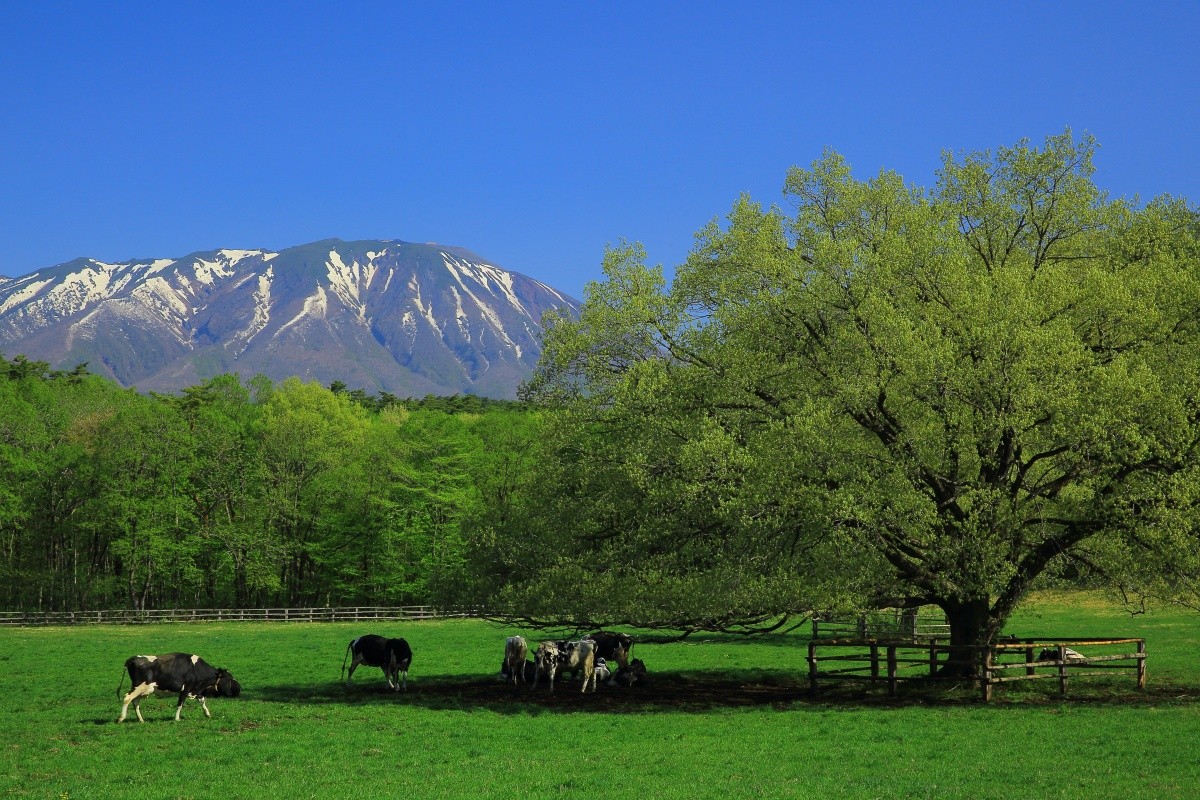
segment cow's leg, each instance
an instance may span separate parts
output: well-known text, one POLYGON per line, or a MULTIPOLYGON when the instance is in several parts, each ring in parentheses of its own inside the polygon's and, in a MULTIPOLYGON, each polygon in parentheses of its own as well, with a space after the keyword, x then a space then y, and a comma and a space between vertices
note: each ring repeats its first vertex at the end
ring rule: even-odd
POLYGON ((556 665, 551 665, 548 671, 548 674, 550 691, 553 692, 554 688, 554 682, 556 671, 556 665))
POLYGON ((352 660, 347 674, 346 687, 349 688, 351 679, 354 672, 358 665, 362 662, 362 658, 360 655, 356 654, 352 660))
POLYGON ((142 697, 153 693, 156 684, 141 684, 135 687, 123 697, 123 706, 119 717, 117 720, 118 723, 125 721, 130 703, 133 702, 136 714, 140 722, 144 722, 140 709, 140 702, 142 697))
POLYGON ((175 721, 180 721, 181 717, 181 712, 188 695, 187 689, 181 690, 179 695, 175 717, 174 716, 175 721))
POLYGON ((407 675, 407 666, 404 666, 400 672, 401 678, 401 689, 406 691, 407 675))
POLYGON ((206 703, 206 698, 202 695, 196 698, 202 707, 206 717, 211 718, 211 713, 206 703))

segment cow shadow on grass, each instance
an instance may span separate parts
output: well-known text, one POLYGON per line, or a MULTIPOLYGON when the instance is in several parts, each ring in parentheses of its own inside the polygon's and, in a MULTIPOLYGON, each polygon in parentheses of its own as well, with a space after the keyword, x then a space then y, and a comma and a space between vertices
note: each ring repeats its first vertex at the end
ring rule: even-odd
MULTIPOLYGON (((627 688, 604 684, 594 693, 581 694, 579 682, 557 680, 553 693, 543 684, 534 689, 503 683, 494 676, 410 676, 408 691, 392 692, 381 680, 346 686, 339 681, 307 686, 262 685, 242 696, 269 703, 359 706, 409 705, 432 710, 486 710, 501 714, 582 713, 702 713, 724 709, 825 710, 832 708, 902 708, 918 706, 948 706, 981 705, 977 687, 967 682, 951 688, 914 685, 904 688, 897 697, 889 697, 884 687, 825 688, 816 696, 811 695, 807 678, 788 671, 755 670, 732 678, 725 672, 654 673, 647 681, 627 688)), ((1041 694, 996 692, 991 706, 1142 704, 1200 703, 1200 688, 1167 686, 1138 691, 1122 686, 1083 688, 1065 698, 1048 691, 1041 694)))
POLYGON ((628 688, 603 683, 595 692, 581 693, 579 681, 559 679, 552 693, 544 681, 537 686, 505 684, 495 676, 410 676, 407 691, 392 691, 380 680, 352 684, 349 688, 339 681, 306 686, 262 685, 242 695, 265 702, 352 705, 410 705, 435 710, 460 710, 483 709, 500 713, 523 714, 569 711, 595 713, 706 711, 721 709, 789 704, 807 697, 807 683, 798 683, 792 673, 759 673, 751 680, 730 680, 701 673, 659 673, 628 688))

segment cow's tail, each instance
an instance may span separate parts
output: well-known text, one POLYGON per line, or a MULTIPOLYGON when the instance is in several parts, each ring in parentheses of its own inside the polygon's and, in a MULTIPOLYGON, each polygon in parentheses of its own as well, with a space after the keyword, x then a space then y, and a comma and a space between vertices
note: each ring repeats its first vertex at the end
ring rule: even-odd
POLYGON ((352 648, 353 644, 353 640, 347 644, 346 653, 344 657, 342 666, 341 675, 341 679, 344 679, 345 675, 346 667, 352 648))
MULTIPOLYGON (((117 689, 117 697, 119 701, 122 697, 121 688, 124 682, 126 675, 127 670, 123 670, 117 689)), ((132 688, 132 677, 131 679, 131 690, 132 688)))

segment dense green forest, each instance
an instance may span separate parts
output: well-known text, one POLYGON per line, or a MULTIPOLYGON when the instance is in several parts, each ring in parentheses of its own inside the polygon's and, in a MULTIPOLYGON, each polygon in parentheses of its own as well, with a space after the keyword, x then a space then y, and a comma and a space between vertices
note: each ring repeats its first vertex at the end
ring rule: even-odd
POLYGON ((473 397, 401 399, 290 379, 276 385, 261 377, 243 383, 236 375, 219 376, 174 396, 140 394, 80 369, 65 372, 19 357, 0 363, 0 607, 11 609, 65 609, 289 605, 403 604, 458 600, 463 583, 465 542, 485 528, 536 438, 537 418, 519 405, 473 397))

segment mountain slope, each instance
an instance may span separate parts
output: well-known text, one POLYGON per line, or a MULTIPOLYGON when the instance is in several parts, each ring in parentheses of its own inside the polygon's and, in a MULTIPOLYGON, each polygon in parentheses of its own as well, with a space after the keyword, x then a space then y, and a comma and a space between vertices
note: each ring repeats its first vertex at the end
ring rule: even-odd
POLYGON ((138 260, 114 264, 83 258, 0 283, 0 352, 48 361, 55 367, 70 367, 85 360, 94 371, 143 390, 172 391, 224 372, 262 373, 275 380, 294 375, 328 384, 336 380, 371 392, 386 391, 402 396, 460 393, 512 398, 520 382, 530 374, 539 356, 542 313, 556 307, 578 311, 578 302, 538 281, 494 265, 462 248, 384 240, 347 242, 332 239, 273 252, 258 250, 213 250, 175 259, 138 260))

